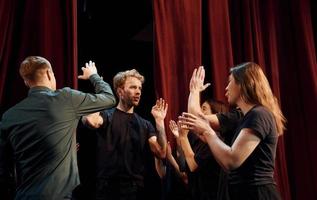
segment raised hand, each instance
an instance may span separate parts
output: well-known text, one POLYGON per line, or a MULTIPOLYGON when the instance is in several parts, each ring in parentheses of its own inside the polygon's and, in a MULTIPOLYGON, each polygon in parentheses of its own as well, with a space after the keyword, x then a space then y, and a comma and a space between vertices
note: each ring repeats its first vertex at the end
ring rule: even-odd
POLYGON ((179 137, 187 137, 189 130, 190 129, 186 129, 188 128, 179 122, 181 121, 178 121, 177 125, 178 127, 179 137))
POLYGON ((171 131, 175 137, 176 138, 180 137, 179 136, 179 133, 178 126, 174 120, 170 120, 169 125, 169 127, 171 131))
POLYGON ((100 127, 103 123, 103 118, 101 117, 99 112, 95 112, 97 113, 93 113, 82 117, 82 122, 87 126, 92 128, 96 128, 96 129, 100 127))
POLYGON ((85 63, 85 67, 83 67, 81 68, 83 72, 83 75, 79 75, 78 78, 84 80, 88 80, 91 75, 96 74, 97 74, 97 69, 94 62, 90 61, 88 62, 90 63, 85 63))
POLYGON ((152 108, 151 113, 155 119, 156 120, 164 120, 166 116, 167 113, 168 105, 165 101, 165 100, 161 98, 157 100, 155 105, 152 108))
POLYGON ((208 83, 204 85, 205 73, 204 67, 202 66, 199 67, 194 69, 194 71, 191 78, 189 88, 191 93, 192 92, 196 92, 194 91, 200 92, 205 90, 210 84, 211 83, 208 83))
POLYGON ((198 117, 192 114, 188 113, 183 113, 182 116, 179 116, 179 125, 184 129, 188 130, 192 130, 195 134, 199 136, 202 141, 206 142, 206 140, 203 133, 206 132, 214 132, 212 128, 209 126, 209 122, 201 116, 198 117))

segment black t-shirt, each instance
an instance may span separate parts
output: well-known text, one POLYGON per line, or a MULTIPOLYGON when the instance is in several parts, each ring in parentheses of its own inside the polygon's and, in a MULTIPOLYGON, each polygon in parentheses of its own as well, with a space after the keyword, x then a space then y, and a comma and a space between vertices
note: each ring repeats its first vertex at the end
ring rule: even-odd
POLYGON ((233 109, 230 112, 226 113, 217 113, 216 115, 219 121, 220 125, 220 129, 219 131, 224 139, 224 141, 227 145, 231 145, 234 134, 237 127, 241 121, 243 117, 243 114, 241 110, 237 108, 233 109))
POLYGON ((187 171, 190 191, 194 199, 201 200, 207 200, 216 199, 217 195, 218 183, 219 177, 220 167, 214 158, 208 145, 200 140, 195 134, 190 132, 188 136, 192 149, 195 154, 194 158, 198 166, 198 168, 192 173, 188 168, 187 171))
POLYGON ((148 121, 142 118, 135 113, 128 113, 115 109, 101 111, 101 115, 103 118, 103 127, 97 131, 97 156, 96 160, 97 164, 97 179, 126 179, 139 181, 143 182, 144 168, 146 152, 146 145, 149 138, 156 135, 153 125, 148 121))
MULTIPOLYGON (((260 143, 258 145, 251 154, 240 167, 230 172, 229 177, 229 183, 232 184, 261 185, 272 183, 274 183, 273 177, 274 167, 274 163, 275 159, 278 136, 275 121, 272 113, 262 106, 255 106, 248 112, 246 114, 240 122, 235 131, 232 143, 233 143, 243 128, 249 128, 253 130, 257 137, 261 139, 260 143)), ((228 120, 220 120, 220 127, 232 126, 232 122, 230 125, 230 117, 226 116, 228 120)), ((236 123, 235 118, 233 118, 233 122, 236 123)))

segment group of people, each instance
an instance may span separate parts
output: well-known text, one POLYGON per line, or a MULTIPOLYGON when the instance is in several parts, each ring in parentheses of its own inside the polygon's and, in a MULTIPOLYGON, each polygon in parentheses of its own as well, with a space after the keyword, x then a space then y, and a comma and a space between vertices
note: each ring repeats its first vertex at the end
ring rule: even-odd
POLYGON ((180 115, 175 121, 171 120, 168 125, 175 138, 175 148, 171 147, 167 140, 164 122, 169 106, 163 98, 158 99, 151 111, 156 126, 133 111, 139 105, 144 77, 135 69, 119 72, 113 79, 113 88, 118 100, 118 104, 109 84, 98 75, 95 63, 90 61, 82 68, 83 74, 77 78, 90 81, 95 88, 95 93, 85 93, 68 88, 56 89, 56 81, 51 64, 45 58, 37 56, 29 56, 21 63, 20 74, 26 84, 30 89, 27 97, 3 114, 0 127, 0 196, 5 197, 10 181, 13 177, 16 185, 15 199, 58 199, 72 199, 72 192, 79 183, 76 150, 76 127, 80 121, 86 126, 95 131, 96 139, 96 148, 95 199, 132 200, 145 199, 144 176, 147 145, 155 158, 155 167, 162 180, 168 181, 165 177, 170 166, 188 194, 185 198, 202 200, 217 199, 280 199, 273 177, 275 159, 278 136, 283 135, 285 120, 278 103, 260 66, 250 61, 231 68, 226 94, 229 105, 234 108, 229 111, 222 103, 215 101, 206 101, 201 104, 200 93, 210 85, 204 83, 205 71, 203 67, 195 68, 190 81, 188 103, 188 110, 180 115))

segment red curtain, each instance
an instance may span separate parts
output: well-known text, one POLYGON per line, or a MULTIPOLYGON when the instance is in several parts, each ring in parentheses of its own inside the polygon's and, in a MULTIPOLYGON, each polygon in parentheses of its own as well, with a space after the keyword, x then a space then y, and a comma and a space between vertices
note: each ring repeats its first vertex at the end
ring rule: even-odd
POLYGON ((316 199, 317 182, 317 158, 314 154, 314 148, 317 144, 316 126, 317 100, 317 74, 315 40, 313 31, 316 26, 312 21, 312 13, 315 8, 310 6, 310 0, 292 0, 287 4, 280 0, 269 0, 265 1, 255 0, 209 0, 205 1, 153 0, 155 32, 156 84, 157 95, 162 96, 169 101, 170 108, 167 121, 186 109, 189 79, 194 67, 203 64, 209 73, 206 78, 212 80, 213 98, 225 100, 224 91, 227 81, 229 68, 235 64, 247 61, 253 61, 259 63, 267 75, 274 93, 280 100, 282 109, 288 121, 286 133, 279 140, 276 162, 275 178, 280 189, 283 199, 316 199), (206 55, 202 60, 200 55, 206 55))
POLYGON ((44 0, 30 0, 26 1, 12 0, 8 1, 4 0, 0 0, 0 92, 0 97, 1 113, 18 102, 27 95, 27 89, 24 85, 22 80, 19 75, 18 70, 20 64, 25 57, 32 55, 37 55, 45 57, 51 62, 57 81, 57 88, 66 86, 77 87, 77 0, 60 0, 56 1, 44 0))
MULTIPOLYGON (((154 73, 156 78, 156 92, 158 97, 163 97, 168 101, 169 109, 167 119, 174 119, 187 107, 188 83, 192 75, 188 72, 193 70, 197 66, 201 65, 201 3, 196 0, 187 0, 171 1, 167 0, 165 1, 153 1, 154 5, 154 19, 155 39, 154 43, 156 55, 154 73)), ((171 136, 169 133, 168 138, 172 143, 171 136)))

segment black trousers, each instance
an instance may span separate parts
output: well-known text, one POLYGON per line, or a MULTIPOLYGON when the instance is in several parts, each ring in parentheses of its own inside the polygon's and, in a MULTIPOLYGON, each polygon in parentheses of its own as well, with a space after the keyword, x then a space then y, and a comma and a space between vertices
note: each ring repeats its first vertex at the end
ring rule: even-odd
POLYGON ((102 180, 97 180, 96 185, 96 200, 141 200, 145 199, 144 196, 144 189, 143 185, 136 181, 127 179, 104 179, 102 180))
POLYGON ((229 188, 230 200, 281 200, 281 197, 274 184, 258 185, 257 186, 251 185, 242 185, 236 184, 238 185, 229 185, 229 188))

